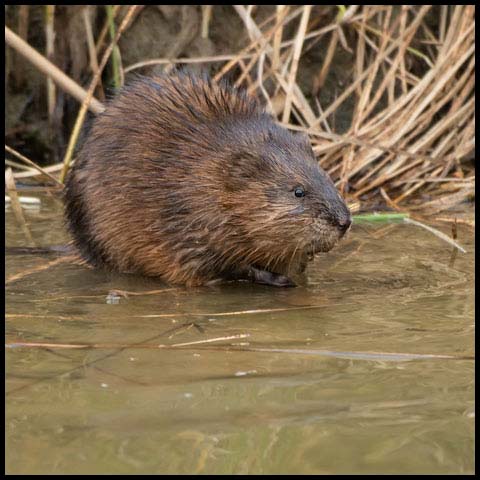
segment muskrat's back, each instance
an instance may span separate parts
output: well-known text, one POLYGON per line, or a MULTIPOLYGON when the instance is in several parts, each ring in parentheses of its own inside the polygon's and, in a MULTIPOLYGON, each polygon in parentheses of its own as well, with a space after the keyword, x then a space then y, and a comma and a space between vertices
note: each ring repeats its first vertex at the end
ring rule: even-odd
POLYGON ((327 175, 318 167, 307 138, 293 134, 276 124, 250 96, 224 83, 218 84, 205 77, 178 73, 171 75, 139 79, 124 89, 95 121, 68 177, 66 187, 66 219, 75 244, 84 259, 93 265, 119 271, 160 277, 170 282, 189 285, 200 285, 219 279, 248 279, 273 285, 292 285, 286 275, 302 268, 310 254, 331 249, 350 224, 350 213, 327 175))

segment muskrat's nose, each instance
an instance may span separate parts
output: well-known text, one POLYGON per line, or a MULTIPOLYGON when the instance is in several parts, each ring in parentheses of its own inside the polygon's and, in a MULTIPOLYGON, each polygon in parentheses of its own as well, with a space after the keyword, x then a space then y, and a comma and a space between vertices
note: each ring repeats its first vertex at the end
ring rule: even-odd
POLYGON ((351 225, 352 221, 350 216, 347 217, 343 219, 338 222, 338 227, 342 234, 343 235, 346 233, 351 225))

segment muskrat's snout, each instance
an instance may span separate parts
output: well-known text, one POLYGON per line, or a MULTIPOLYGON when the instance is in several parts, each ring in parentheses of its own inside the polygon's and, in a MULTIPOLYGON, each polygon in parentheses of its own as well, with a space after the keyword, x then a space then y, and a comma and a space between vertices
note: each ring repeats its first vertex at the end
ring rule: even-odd
POLYGON ((337 229, 338 229, 340 238, 343 237, 350 228, 352 223, 352 218, 350 212, 348 208, 345 204, 342 204, 341 213, 337 214, 334 222, 337 229))
POLYGON ((317 218, 317 221, 313 223, 312 236, 308 249, 309 254, 314 254, 320 252, 328 252, 338 244, 339 240, 343 238, 350 228, 352 221, 350 211, 339 195, 338 195, 334 202, 329 202, 330 209, 326 210, 324 207, 317 218))
POLYGON ((337 197, 334 201, 330 201, 329 205, 328 222, 338 233, 338 239, 342 238, 347 232, 350 228, 352 223, 352 219, 350 211, 345 202, 338 192, 335 192, 337 197))
POLYGON ((343 219, 338 222, 337 226, 340 232, 340 236, 343 237, 350 227, 352 222, 352 221, 350 214, 347 218, 343 219))

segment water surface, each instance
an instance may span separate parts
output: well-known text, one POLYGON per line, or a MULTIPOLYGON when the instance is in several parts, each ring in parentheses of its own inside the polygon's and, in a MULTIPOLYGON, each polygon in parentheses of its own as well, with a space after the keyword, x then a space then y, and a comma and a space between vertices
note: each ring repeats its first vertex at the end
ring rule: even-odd
MULTIPOLYGON (((172 473, 177 474, 474 473, 474 234, 470 228, 459 226, 458 240, 468 253, 453 256, 451 247, 416 226, 396 225, 354 225, 347 239, 331 253, 319 255, 309 267, 304 284, 294 289, 279 289, 243 283, 196 289, 173 288, 150 279, 113 275, 62 262, 43 268, 55 258, 42 255, 7 255, 7 276, 24 275, 6 286, 7 347, 6 472, 13 474, 38 473, 172 473), (89 349, 74 349, 73 345, 91 345, 89 349), (166 348, 157 345, 189 345, 166 348)), ((42 196, 41 209, 25 211, 28 229, 37 245, 61 244, 67 240, 58 199, 42 196)), ((9 246, 26 245, 26 239, 10 209, 6 209, 6 241, 9 246)))

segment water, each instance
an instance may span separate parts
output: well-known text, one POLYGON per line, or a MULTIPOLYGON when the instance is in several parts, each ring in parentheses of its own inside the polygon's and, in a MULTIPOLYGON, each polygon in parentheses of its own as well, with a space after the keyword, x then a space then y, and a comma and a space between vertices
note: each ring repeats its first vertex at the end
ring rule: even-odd
MULTIPOLYGON (((42 255, 7 256, 7 278, 25 271, 39 270, 6 285, 7 344, 27 343, 31 346, 7 348, 6 471, 11 474, 42 473, 88 474, 117 473, 231 474, 416 473, 474 473, 474 231, 460 225, 458 240, 468 251, 453 258, 451 247, 416 226, 400 225, 355 225, 348 237, 335 251, 318 257, 307 271, 307 284, 292 290, 242 284, 190 289, 174 288, 148 279, 112 275, 62 263, 43 270, 37 269, 53 259, 42 255), (89 349, 73 349, 73 344, 96 345, 89 349), (182 347, 161 348, 157 346, 190 343, 182 347)), ((58 200, 42 196, 42 209, 25 211, 28 226, 38 246, 66 242, 58 200)), ((26 245, 24 233, 10 210, 6 211, 6 245, 26 245)))

